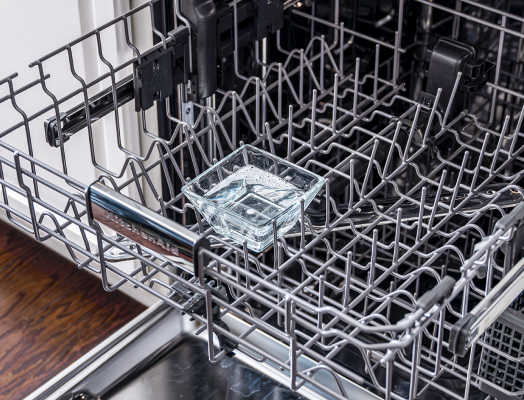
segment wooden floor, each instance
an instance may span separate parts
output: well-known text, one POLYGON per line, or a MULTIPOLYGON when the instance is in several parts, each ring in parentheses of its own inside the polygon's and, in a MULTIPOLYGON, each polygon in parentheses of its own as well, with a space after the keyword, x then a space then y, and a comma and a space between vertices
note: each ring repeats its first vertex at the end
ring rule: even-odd
POLYGON ((25 397, 99 343, 146 308, 119 292, 108 293, 103 290, 100 280, 84 271, 79 271, 76 266, 18 231, 0 222, 0 400, 15 400, 25 397))

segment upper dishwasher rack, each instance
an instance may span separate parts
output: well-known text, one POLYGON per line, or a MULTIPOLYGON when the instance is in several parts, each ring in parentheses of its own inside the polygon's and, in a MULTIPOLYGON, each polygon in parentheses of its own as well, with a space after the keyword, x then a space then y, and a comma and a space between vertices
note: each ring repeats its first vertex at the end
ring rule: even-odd
MULTIPOLYGON (((38 79, 21 83, 16 73, 0 81, 0 166, 1 205, 10 221, 42 241, 60 241, 78 266, 101 275, 105 290, 131 287, 149 292, 202 323, 197 333, 208 332, 210 361, 240 351, 281 371, 295 391, 308 384, 324 398, 351 399, 351 387, 360 386, 372 397, 402 399, 428 398, 436 393, 445 399, 485 398, 479 388, 497 385, 478 372, 480 353, 495 350, 481 336, 468 343, 467 329, 456 329, 483 298, 505 304, 510 300, 498 285, 511 268, 520 277, 519 251, 507 252, 521 243, 522 179, 524 174, 523 95, 524 21, 521 2, 456 0, 282 2, 283 27, 261 40, 245 40, 243 20, 246 0, 224 4, 231 14, 230 55, 219 60, 215 95, 198 100, 198 58, 194 51, 195 29, 183 15, 176 0, 173 8, 181 37, 158 22, 170 14, 158 1, 148 2, 30 64, 38 79), (299 224, 258 255, 218 235, 183 196, 180 187, 245 144, 263 149, 327 179, 315 201, 300 210, 299 224), (101 226, 87 214, 89 190, 94 180, 127 197, 158 214, 158 221, 173 221, 210 242, 190 257, 194 268, 184 268, 160 249, 164 243, 142 230, 137 230, 144 240, 129 241, 123 233, 133 227, 117 215, 113 231, 101 226), (159 59, 176 40, 177 46, 169 55, 174 82, 178 82, 171 95, 154 92, 157 113, 123 103, 136 97, 135 82, 144 55, 157 54, 151 64, 163 70, 159 59), (452 46, 468 49, 460 70, 447 86, 428 93, 426 72, 440 37, 450 37, 452 46), (129 27, 147 20, 156 44, 139 47, 129 27), (90 50, 104 72, 93 78, 83 71, 79 48, 90 50), (282 357, 251 337, 260 333, 265 338, 287 344, 290 353, 282 357), (121 37, 119 52, 112 51, 108 31, 121 37), (213 348, 213 333, 219 338, 220 350, 213 348), (362 224, 362 212, 373 216, 362 224), (235 330, 227 321, 240 321, 235 330), (50 131, 59 141, 47 140, 50 131)), ((505 310, 489 308, 489 315, 479 314, 480 322, 491 321, 505 310)), ((505 395, 522 395, 499 387, 505 395)))

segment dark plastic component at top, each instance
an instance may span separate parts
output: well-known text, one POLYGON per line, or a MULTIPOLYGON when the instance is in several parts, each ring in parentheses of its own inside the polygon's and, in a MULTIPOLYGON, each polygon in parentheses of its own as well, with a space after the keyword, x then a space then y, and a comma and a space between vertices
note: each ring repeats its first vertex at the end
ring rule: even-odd
POLYGON ((452 105, 449 111, 449 118, 454 118, 462 111, 468 108, 468 93, 478 92, 486 83, 488 74, 495 64, 483 59, 479 59, 475 60, 476 51, 473 47, 458 41, 447 38, 440 38, 432 51, 428 51, 428 55, 429 67, 426 91, 421 93, 421 100, 423 104, 431 107, 438 89, 442 87, 442 91, 438 106, 440 111, 444 112, 447 107, 453 91, 458 73, 461 72, 462 74, 452 105))
POLYGON ((477 317, 476 315, 470 314, 469 313, 463 318, 462 318, 453 325, 450 334, 449 344, 448 349, 456 355, 463 357, 466 353, 469 348, 469 343, 467 343, 467 338, 468 338, 471 325, 476 321, 477 317))
POLYGON ((153 105, 156 100, 164 100, 173 94, 173 90, 178 84, 187 82, 188 68, 188 44, 189 30, 185 27, 181 26, 168 33, 173 40, 167 44, 166 48, 161 47, 146 54, 141 55, 140 60, 134 63, 134 69, 135 111, 139 111, 148 109, 153 105))
POLYGON ((439 304, 452 293, 456 280, 449 276, 445 276, 434 288, 427 292, 421 297, 417 300, 417 307, 422 309, 427 312, 436 304, 439 304))
POLYGON ((213 95, 216 91, 217 87, 217 39, 216 35, 217 17, 217 10, 213 0, 185 0, 180 3, 181 13, 189 22, 192 30, 196 36, 196 74, 198 79, 197 86, 198 98, 206 98, 213 95))
POLYGON ((463 75, 464 81, 462 85, 462 90, 465 92, 472 93, 476 92, 485 86, 487 80, 487 76, 490 71, 494 68, 494 64, 486 60, 482 59, 477 60, 466 63, 463 75))
MULTIPOLYGON (((426 92, 430 94, 436 94, 439 88, 442 88, 439 104, 441 111, 446 109, 452 93, 458 73, 464 71, 465 66, 468 61, 474 60, 476 52, 473 47, 451 39, 445 38, 440 38, 430 55, 428 77, 426 88, 426 92)), ((462 92, 457 90, 450 112, 450 118, 454 117, 467 107, 466 98, 462 92)), ((464 81, 464 77, 460 79, 464 81)))
POLYGON ((283 0, 254 0, 255 7, 256 11, 255 10, 256 19, 254 28, 255 30, 255 39, 260 42, 263 38, 267 37, 268 33, 276 33, 283 25, 283 0))

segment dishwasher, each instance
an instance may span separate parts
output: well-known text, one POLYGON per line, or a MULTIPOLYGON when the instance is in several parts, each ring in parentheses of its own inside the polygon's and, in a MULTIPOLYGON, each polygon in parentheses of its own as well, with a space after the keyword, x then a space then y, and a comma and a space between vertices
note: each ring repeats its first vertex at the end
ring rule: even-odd
POLYGON ((17 118, 4 118, 0 128, 0 206, 9 220, 41 242, 60 242, 78 267, 100 276, 105 291, 128 290, 154 295, 158 302, 28 397, 43 400, 177 399, 521 399, 524 395, 524 171, 524 6, 521 0, 161 0, 144 3, 28 65, 39 77, 25 85, 17 84, 17 73, 0 80, 0 107, 16 112, 17 118), (78 71, 78 46, 88 46, 104 68, 97 78, 88 79, 78 71), (138 46, 130 26, 138 15, 154 40, 151 47, 138 46), (104 35, 111 29, 118 31, 128 56, 112 57, 104 35), (137 149, 123 136, 124 110, 137 122, 132 132, 148 145, 137 149), (87 157, 98 173, 91 181, 78 178, 74 169, 77 158, 87 157), (74 79, 77 89, 63 94, 52 80, 74 79), (100 150, 122 161, 115 169, 98 160, 100 150), (24 98, 42 98, 39 109, 24 109, 24 98), (100 125, 110 130, 111 141, 101 145, 100 125), (37 156, 43 147, 52 157, 37 156), (24 199, 23 207, 14 204, 15 197, 24 199), (49 72, 59 65, 61 74, 49 72))

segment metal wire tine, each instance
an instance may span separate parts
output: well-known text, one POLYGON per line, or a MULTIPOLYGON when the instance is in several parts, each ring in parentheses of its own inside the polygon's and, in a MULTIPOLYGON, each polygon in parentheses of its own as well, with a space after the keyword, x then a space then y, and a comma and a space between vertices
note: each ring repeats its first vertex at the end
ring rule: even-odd
POLYGON ((355 119, 358 117, 357 112, 358 97, 359 91, 359 84, 360 64, 360 58, 357 57, 356 62, 355 68, 354 87, 353 108, 353 118, 355 119))
POLYGON ((375 279, 375 275, 376 259, 377 255, 378 239, 378 229, 374 229, 373 232, 372 245, 371 250, 370 269, 369 280, 369 284, 372 285, 375 279))
MULTIPOLYGON (((243 243, 243 249, 244 265, 246 272, 249 272, 249 253, 246 240, 244 240, 243 243)), ((250 289, 250 280, 248 276, 246 274, 246 287, 249 291, 250 289)))
POLYGON ((285 300, 285 316, 284 320, 285 332, 289 336, 290 344, 289 354, 290 376, 290 386, 292 390, 296 390, 296 379, 297 371, 296 354, 297 350, 296 345, 296 336, 294 330, 294 326, 293 315, 295 312, 295 308, 294 303, 290 295, 286 295, 285 300))
POLYGON ((393 250, 393 254, 392 265, 396 264, 399 256, 400 248, 400 240, 402 221, 402 208, 398 208, 397 211, 397 219, 395 229, 395 241, 393 250))
POLYGON ((441 177, 437 191, 435 199, 428 224, 428 230, 429 232, 432 228, 433 223, 441 196, 444 183, 446 179, 447 173, 447 169, 446 169, 442 171, 441 177))
POLYGON ((286 157, 289 162, 293 162, 292 157, 293 147, 293 105, 289 105, 288 124, 288 140, 287 157, 286 157))
POLYGON ((67 45, 67 51, 69 60, 70 68, 73 77, 79 81, 82 87, 82 91, 84 96, 84 101, 85 117, 87 125, 88 137, 90 145, 91 157, 95 163, 96 157, 94 150, 94 145, 92 129, 92 123, 90 114, 89 99, 87 88, 85 81, 77 74, 74 66, 74 62, 72 53, 71 46, 67 45))
POLYGON ((486 148, 489 141, 490 134, 491 133, 487 132, 486 133, 482 147, 481 151, 478 158, 477 167, 475 168, 473 176, 470 187, 470 193, 474 192, 476 181, 478 177, 478 175, 481 169, 482 163, 483 158, 486 151, 486 148))
POLYGON ((301 199, 300 220, 300 229, 301 233, 300 248, 304 249, 306 243, 305 238, 305 218, 304 220, 305 212, 305 204, 304 199, 301 199))
POLYGON ((520 115, 514 133, 513 137, 508 154, 508 159, 512 158, 514 149, 519 135, 521 126, 524 119, 524 104, 523 106, 520 113, 520 115))
POLYGON ((348 209, 352 209, 353 205, 354 193, 354 186, 355 182, 354 173, 354 159, 350 159, 350 177, 349 190, 349 194, 348 209))
POLYGON ((114 68, 112 64, 104 57, 103 53, 101 40, 100 36, 100 32, 96 31, 95 34, 97 43, 98 51, 98 55, 101 61, 109 68, 110 72, 112 93, 113 105, 114 110, 116 132, 118 145, 121 150, 124 150, 122 146, 121 141, 120 122, 118 110, 118 100, 116 90, 116 78, 114 68))
POLYGON ((141 54, 140 52, 132 43, 129 36, 129 29, 127 19, 127 15, 122 18, 124 26, 124 31, 126 43, 135 53, 137 58, 137 63, 141 65, 141 54))
POLYGON ((236 150, 237 144, 237 92, 233 90, 232 95, 232 138, 233 150, 236 150))
POLYGON ((325 58, 325 36, 321 34, 321 42, 320 63, 320 88, 322 94, 324 91, 324 78, 325 58))
POLYGON ((161 212, 164 217, 167 217, 167 211, 165 207, 165 203, 162 197, 163 196, 158 196, 157 198, 158 204, 159 202, 161 212))
POLYGON ((469 156, 469 151, 465 151, 463 159, 457 178, 456 183, 450 203, 449 208, 450 206, 450 212, 453 212, 455 203, 458 193, 463 174, 466 168, 467 163, 469 156))
POLYGON ((373 100, 375 104, 378 100, 378 77, 380 62, 380 45, 376 43, 375 62, 374 68, 373 87, 373 100))
MULTIPOLYGON (((500 73, 502 61, 502 57, 504 42, 505 32, 501 30, 499 33, 499 39, 497 51, 497 57, 495 65, 494 84, 497 85, 499 84, 500 73)), ((498 89, 495 85, 492 92, 492 100, 489 120, 488 125, 489 127, 492 123, 497 105, 498 93, 498 89)), ((504 29, 506 26, 506 22, 507 18, 506 15, 502 15, 500 26, 504 29)))
MULTIPOLYGON (((9 91, 9 96, 11 100, 11 104, 14 109, 19 113, 23 120, 26 136, 28 151, 29 155, 33 157, 33 147, 31 138, 31 134, 29 126, 29 122, 26 114, 18 105, 15 98, 15 93, 13 85, 12 78, 7 80, 9 91)), ((38 185, 37 181, 33 179, 33 185, 35 192, 35 197, 40 198, 38 185)), ((36 175, 36 170, 35 163, 31 161, 31 169, 32 173, 36 175)))
POLYGON ((457 78, 456 78, 452 92, 442 121, 442 128, 445 128, 451 107, 459 85, 462 76, 462 72, 459 71, 457 74, 457 78))
POLYGON ((152 29, 155 34, 161 39, 164 49, 168 48, 167 47, 166 39, 164 35, 156 28, 155 23, 155 19, 153 3, 150 3, 149 8, 150 8, 151 24, 152 29))
POLYGON ((233 31, 234 37, 233 36, 234 42, 234 50, 233 55, 235 74, 240 78, 247 81, 249 79, 240 73, 239 69, 238 54, 238 10, 237 1, 235 0, 233 3, 233 23, 234 27, 233 31))
POLYGON ((310 146, 312 153, 315 149, 315 132, 316 114, 317 94, 317 90, 315 89, 313 90, 312 99, 311 120, 310 141, 310 146))
POLYGON ((392 83, 394 88, 398 87, 397 86, 398 73, 399 65, 399 32, 397 31, 396 30, 395 35, 394 53, 393 66, 393 72, 392 83))
MULTIPOLYGON (((320 275, 319 277, 318 302, 318 307, 321 308, 324 306, 324 297, 325 283, 325 279, 324 275, 320 275)), ((319 312, 317 316, 317 328, 321 330, 323 329, 323 317, 324 313, 323 312, 319 312)), ((325 344, 324 336, 322 336, 321 339, 321 344, 325 344)))
MULTIPOLYGON (((60 114, 58 101, 56 97, 47 87, 44 77, 43 66, 41 61, 36 61, 34 65, 37 65, 40 77, 40 82, 43 90, 51 99, 53 103, 53 107, 55 111, 55 115, 56 121, 60 121, 60 114)), ((60 149, 62 165, 63 173, 68 176, 68 171, 67 167, 65 151, 63 144, 63 138, 61 124, 57 123, 56 125, 58 132, 58 136, 60 144, 60 149)))
POLYGON ((352 251, 348 251, 347 254, 347 258, 345 272, 345 281, 344 288, 342 305, 344 310, 349 304, 350 300, 350 285, 352 273, 352 263, 353 255, 352 251))
POLYGON ((425 146, 428 138, 428 136, 432 127, 434 117, 439 101, 442 92, 442 88, 438 88, 433 106, 431 110, 430 116, 424 134, 422 144, 422 146, 425 146))
POLYGON ((278 63, 278 92, 277 105, 278 121, 282 123, 282 91, 283 87, 282 70, 282 63, 278 63))
POLYGON ((326 218, 325 227, 328 228, 330 224, 330 217, 331 213, 330 206, 331 206, 330 201, 330 185, 329 178, 326 178, 325 187, 326 187, 325 191, 326 205, 326 218))
POLYGON ((500 150, 504 141, 505 136, 507 131, 509 127, 510 116, 508 115, 507 115, 504 122, 503 127, 500 134, 499 140, 497 144, 497 146, 493 155, 493 159, 490 168, 489 174, 492 175, 495 168, 500 150))
MULTIPOLYGON (((145 199, 142 188, 141 187, 134 163, 132 160, 129 164, 137 190, 140 200, 141 203, 144 207, 146 204, 145 199)), ((169 177, 166 178, 169 179, 169 177)))
POLYGON ((299 82, 299 97, 300 101, 299 103, 300 107, 304 107, 304 49, 300 49, 300 61, 299 82))
POLYGON ((255 133, 257 138, 259 137, 260 117, 260 87, 261 81, 260 83, 260 78, 257 77, 255 81, 256 85, 255 114, 255 133))
POLYGON ((374 161, 378 147, 379 143, 379 139, 375 139, 374 144, 366 172, 362 185, 361 192, 360 196, 361 200, 364 199, 367 192, 367 186, 370 175, 373 168, 374 161))
POLYGON ((425 204, 426 192, 427 190, 425 186, 422 189, 421 196, 419 214, 417 225, 416 237, 415 242, 417 243, 419 242, 422 229, 423 218, 424 214, 424 208, 425 204))
POLYGON ((294 311, 293 309, 294 303, 290 295, 286 295, 285 300, 284 307, 285 305, 285 317, 284 322, 285 331, 290 337, 294 337, 293 316, 294 311))
POLYGON ((404 4, 404 0, 400 0, 398 6, 398 19, 397 30, 399 38, 399 46, 401 46, 402 35, 403 31, 403 24, 404 4))
POLYGON ((402 123, 401 121, 397 121, 396 128, 388 154, 385 165, 384 166, 382 179, 383 181, 388 178, 387 177, 387 173, 389 168, 389 165, 392 159, 394 150, 396 146, 397 139, 399 134, 402 123))
POLYGON ((278 268, 278 237, 277 224, 276 219, 273 219, 272 223, 273 233, 273 239, 274 259, 274 269, 277 270, 278 268))
POLYGON ((206 309, 207 329, 208 351, 209 362, 215 362, 214 357, 215 358, 214 354, 213 333, 213 312, 212 310, 213 306, 211 294, 211 290, 208 285, 204 285, 205 289, 205 299, 206 309))
POLYGON ((408 158, 409 151, 414 133, 416 124, 417 124, 420 113, 421 108, 421 104, 419 103, 416 108, 415 116, 413 121, 405 148, 403 156, 403 162, 406 162, 408 158))
POLYGON ((340 29, 340 36, 339 47, 340 45, 339 52, 339 72, 341 77, 344 77, 344 22, 342 22, 341 21, 339 31, 340 29))
POLYGON ((338 97, 338 93, 339 75, 336 73, 334 76, 333 100, 332 124, 332 134, 336 136, 337 130, 337 117, 338 97))
POLYGON ((265 126, 266 130, 269 144, 270 150, 273 155, 276 154, 275 151, 273 140, 271 132, 270 124, 267 122, 266 121, 265 126))

